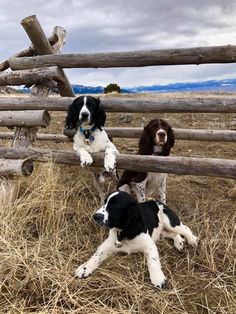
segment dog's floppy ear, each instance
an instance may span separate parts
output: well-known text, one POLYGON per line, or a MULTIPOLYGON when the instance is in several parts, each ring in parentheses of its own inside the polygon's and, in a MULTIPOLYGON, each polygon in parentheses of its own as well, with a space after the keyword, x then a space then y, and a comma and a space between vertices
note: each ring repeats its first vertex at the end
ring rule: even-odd
POLYGON ((139 147, 138 154, 143 155, 152 155, 153 149, 153 145, 151 135, 150 135, 148 130, 148 126, 145 126, 140 138, 139 143, 139 147))
POLYGON ((126 223, 122 229, 121 233, 120 234, 120 238, 121 242, 123 239, 132 239, 143 231, 144 231, 144 224, 143 219, 141 215, 138 207, 138 203, 135 201, 131 203, 130 203, 127 208, 127 219, 126 223))
POLYGON ((68 110, 66 118, 65 129, 76 129, 79 117, 79 113, 82 107, 82 103, 81 103, 79 98, 76 98, 69 107, 68 110))
POLYGON ((168 156, 170 153, 172 147, 174 146, 175 142, 175 138, 173 129, 169 126, 168 125, 167 137, 167 141, 163 148, 163 154, 164 156, 168 156))
POLYGON ((96 104, 97 104, 93 119, 93 121, 96 127, 97 127, 101 130, 103 129, 101 128, 105 125, 106 117, 105 111, 103 105, 101 103, 99 98, 96 99, 96 104))

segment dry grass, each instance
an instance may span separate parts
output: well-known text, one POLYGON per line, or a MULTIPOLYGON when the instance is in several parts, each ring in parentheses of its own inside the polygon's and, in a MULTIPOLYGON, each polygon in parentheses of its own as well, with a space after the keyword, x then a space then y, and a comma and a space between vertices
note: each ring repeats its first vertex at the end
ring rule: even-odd
MULTIPOLYGON (((75 268, 89 258, 96 248, 107 235, 107 231, 95 225, 91 218, 93 212, 98 206, 98 197, 93 188, 90 173, 85 169, 49 164, 38 164, 32 176, 22 180, 18 201, 11 207, 1 207, 0 212, 0 313, 70 313, 97 314, 114 313, 213 314, 234 314, 236 310, 236 252, 235 241, 236 201, 227 197, 228 189, 236 184, 232 180, 202 177, 169 175, 167 195, 169 204, 201 239, 197 250, 187 246, 183 253, 176 252, 171 243, 162 239, 158 245, 162 265, 168 280, 166 289, 160 292, 151 286, 143 254, 121 255, 110 258, 100 266, 90 278, 83 280, 73 278, 75 268)), ((179 142, 175 146, 174 155, 195 155, 228 158, 235 158, 236 148, 231 144, 179 142)), ((205 127, 211 124, 216 128, 227 124, 232 115, 225 115, 197 116, 196 115, 161 115, 170 121, 174 127, 180 127, 182 120, 186 127, 205 127)), ((123 141, 115 140, 122 152, 128 145, 135 149, 136 141, 131 139, 123 145, 123 141)), ((63 115, 54 115, 56 122, 48 131, 61 129, 63 115)), ((134 115, 133 125, 140 126, 142 119, 142 115, 134 115)), ((109 115, 109 124, 117 125, 116 117, 109 115)), ((70 144, 55 144, 54 147, 61 148, 70 144)), ((146 115, 147 122, 151 115, 146 115)), ((44 147, 50 143, 42 143, 44 147)))

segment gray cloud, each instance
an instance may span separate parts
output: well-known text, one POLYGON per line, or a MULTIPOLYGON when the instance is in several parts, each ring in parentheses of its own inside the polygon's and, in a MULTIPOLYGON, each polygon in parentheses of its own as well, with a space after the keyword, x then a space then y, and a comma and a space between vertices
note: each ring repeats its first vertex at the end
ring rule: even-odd
MULTIPOLYGON (((17 1, 1 0, 0 24, 0 59, 3 60, 20 50, 25 48, 31 43, 19 22, 28 15, 36 14, 45 32, 49 36, 54 25, 62 25, 67 31, 67 42, 63 49, 63 53, 68 53, 135 50, 220 45, 232 44, 236 43, 235 29, 236 23, 235 19, 236 7, 235 0, 199 0, 194 2, 187 0, 164 0, 160 1, 152 0, 135 0, 131 1, 123 0, 118 1, 96 0, 52 0, 46 2, 42 0, 27 0, 17 1)), ((105 85, 111 82, 116 82, 122 86, 127 86, 161 84, 178 81, 190 81, 230 77, 234 76, 235 64, 227 65, 178 66, 166 67, 155 67, 131 69, 102 69, 98 70, 88 69, 80 69, 66 70, 72 83, 92 85, 105 85)))

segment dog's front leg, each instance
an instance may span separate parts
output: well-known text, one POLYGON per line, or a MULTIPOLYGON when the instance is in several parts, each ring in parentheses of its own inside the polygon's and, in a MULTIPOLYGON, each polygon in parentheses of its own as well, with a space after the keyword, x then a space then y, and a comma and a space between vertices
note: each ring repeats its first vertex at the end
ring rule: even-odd
POLYGON ((166 176, 167 178, 166 174, 163 174, 163 177, 161 181, 158 189, 157 194, 155 197, 155 198, 160 200, 162 203, 166 204, 166 176))
POLYGON ((132 192, 138 203, 146 201, 145 200, 145 192, 146 184, 146 180, 144 180, 144 181, 136 183, 137 182, 132 182, 131 188, 132 192))
POLYGON ((94 254, 88 261, 77 268, 75 272, 76 277, 81 278, 85 278, 89 276, 94 270, 98 268, 98 267, 102 262, 116 251, 117 251, 114 244, 114 240, 113 240, 108 237, 98 248, 94 254))
POLYGON ((114 172, 116 167, 116 156, 118 152, 115 146, 112 142, 109 141, 105 149, 104 167, 107 172, 114 172))
POLYGON ((159 254, 156 245, 153 240, 151 240, 151 239, 146 242, 147 246, 144 252, 146 256, 149 273, 151 282, 155 287, 159 288, 163 288, 166 279, 164 274, 161 268, 161 264, 159 258, 159 254))
POLYGON ((93 163, 93 159, 91 155, 85 148, 81 147, 80 147, 74 143, 73 148, 78 154, 80 158, 80 162, 82 167, 86 166, 87 165, 91 165, 93 163))

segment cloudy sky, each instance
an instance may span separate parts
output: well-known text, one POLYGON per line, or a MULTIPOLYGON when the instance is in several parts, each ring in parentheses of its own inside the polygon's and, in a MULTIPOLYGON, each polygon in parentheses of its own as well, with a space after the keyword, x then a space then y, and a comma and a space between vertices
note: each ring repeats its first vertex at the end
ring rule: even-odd
MULTIPOLYGON (((30 43, 20 21, 27 16, 35 14, 40 22, 47 36, 51 34, 53 27, 57 25, 63 26, 67 32, 66 43, 61 53, 84 53, 118 51, 193 47, 236 44, 236 1, 232 0, 117 0, 22 0, 15 1, 0 0, 0 60, 4 60, 19 51, 28 47, 30 43)), ((116 83, 123 87, 144 85, 165 84, 177 82, 196 81, 215 79, 236 78, 236 64, 216 65, 161 66, 157 67, 104 69, 80 69, 66 70, 71 83, 96 86, 100 85, 105 86, 110 83, 116 83)))

